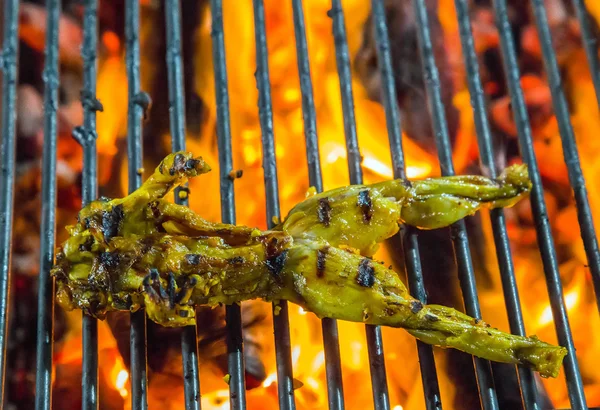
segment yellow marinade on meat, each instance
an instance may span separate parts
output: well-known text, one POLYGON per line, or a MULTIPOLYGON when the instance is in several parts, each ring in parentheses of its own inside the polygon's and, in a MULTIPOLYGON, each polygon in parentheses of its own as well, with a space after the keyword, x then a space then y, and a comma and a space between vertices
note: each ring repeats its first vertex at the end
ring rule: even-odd
POLYGON ((168 202, 163 196, 188 179, 211 170, 201 158, 194 158, 191 153, 179 152, 166 157, 147 181, 136 191, 122 199, 93 201, 81 210, 76 224, 67 228, 71 236, 60 247, 52 274, 56 278, 58 303, 66 309, 78 308, 97 318, 104 318, 108 311, 145 309, 150 319, 165 326, 183 326, 195 323, 195 306, 237 303, 258 298, 268 301, 288 300, 319 316, 405 329, 418 339, 433 345, 455 348, 486 359, 529 366, 545 377, 557 375, 567 349, 543 342, 535 337, 524 337, 508 334, 448 307, 423 304, 410 296, 397 273, 371 259, 377 245, 397 232, 401 222, 427 230, 447 226, 480 209, 511 206, 529 193, 530 185, 525 165, 511 166, 496 180, 475 176, 459 176, 410 181, 395 180, 369 185, 343 187, 310 197, 293 208, 286 219, 272 230, 266 231, 241 226, 208 222, 188 208, 168 202))

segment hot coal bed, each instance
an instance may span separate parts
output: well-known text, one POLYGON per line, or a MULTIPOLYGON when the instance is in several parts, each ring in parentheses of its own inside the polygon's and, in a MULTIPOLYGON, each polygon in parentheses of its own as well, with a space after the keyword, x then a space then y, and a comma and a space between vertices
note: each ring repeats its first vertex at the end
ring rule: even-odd
MULTIPOLYGON (((348 400, 355 386, 344 384, 344 333, 332 319, 321 320, 323 373, 320 383, 294 378, 298 365, 289 317, 294 307, 283 304, 270 308, 251 302, 219 309, 198 308, 198 326, 170 330, 147 321, 143 312, 112 314, 104 325, 87 316, 74 318, 53 304, 54 288, 49 273, 56 245, 65 239, 64 226, 71 224, 82 205, 100 196, 117 197, 133 191, 169 151, 212 146, 216 166, 212 205, 193 206, 201 214, 214 210, 222 221, 235 224, 238 215, 259 214, 265 228, 273 226, 292 196, 284 193, 302 177, 302 188, 325 189, 329 159, 337 151, 324 146, 318 70, 313 66, 321 55, 310 51, 324 34, 335 46, 329 51, 337 73, 341 122, 332 131, 346 138, 341 156, 349 178, 335 185, 359 184, 372 175, 400 178, 413 177, 411 159, 426 161, 432 174, 472 173, 495 177, 509 162, 527 162, 533 187, 529 202, 514 209, 470 217, 446 230, 423 231, 405 228, 385 246, 391 263, 406 274, 411 293, 425 302, 454 306, 479 319, 483 313, 479 294, 493 288, 503 297, 508 327, 514 334, 527 335, 521 299, 532 300, 533 287, 517 286, 522 249, 530 250, 539 277, 545 276, 549 317, 559 343, 568 349, 560 382, 572 410, 600 404, 600 382, 575 345, 579 332, 597 333, 600 286, 600 257, 594 223, 594 198, 588 197, 583 170, 585 138, 577 134, 577 105, 584 96, 573 83, 573 66, 583 67, 591 92, 586 105, 597 118, 600 101, 599 26, 584 0, 454 0, 372 0, 359 24, 354 22, 359 2, 332 0, 325 9, 322 2, 243 0, 244 19, 253 23, 253 85, 254 150, 243 155, 258 158, 260 174, 236 166, 240 103, 247 96, 240 94, 236 72, 246 69, 228 63, 227 46, 237 40, 226 20, 236 4, 230 1, 31 1, 4 0, 2 15, 2 147, 0 185, 0 322, 2 409, 143 409, 172 404, 170 392, 183 386, 181 407, 201 409, 201 391, 230 390, 220 402, 203 403, 205 408, 260 409, 251 392, 267 388, 280 409, 311 408, 301 389, 322 389, 328 409, 363 408, 364 398, 348 400), (274 69, 270 42, 285 43, 295 51, 294 74, 300 138, 286 143, 297 150, 280 156, 277 145, 289 135, 278 133, 278 84, 285 75, 274 69), (386 172, 365 153, 383 142, 366 136, 359 110, 368 103, 383 113, 379 126, 387 135, 382 150, 391 162, 386 172), (577 259, 585 273, 578 293, 562 292, 565 281, 572 288, 564 263, 577 259), (591 300, 589 327, 570 326, 579 310, 569 311, 575 297, 591 300), (465 111, 455 102, 461 83, 469 100, 465 111), (286 23, 277 22, 270 9, 288 7, 286 23), (470 112, 472 147, 465 138, 464 112, 470 112), (313 31, 317 19, 327 21, 330 32, 313 31), (293 39, 276 32, 277 23, 294 31, 293 39), (564 218, 569 226, 567 239, 556 233, 564 218), (109 112, 119 119, 106 126, 99 116, 109 112), (264 352, 273 356, 275 388, 264 352), (455 48, 449 48, 448 29, 455 26, 455 48), (302 171, 290 170, 286 162, 302 162, 302 171), (568 241, 581 242, 579 260, 568 241), (205 67, 209 67, 211 83, 202 83, 205 67), (553 124, 557 138, 546 136, 553 124)), ((391 381, 390 352, 381 328, 367 325, 361 343, 369 354, 361 384, 370 384, 369 405, 379 410, 418 408, 548 409, 556 405, 549 387, 527 369, 480 360, 454 350, 439 352, 422 343, 416 345, 422 393, 417 401, 391 381)), ((194 187, 176 193, 176 202, 194 205, 194 187)))

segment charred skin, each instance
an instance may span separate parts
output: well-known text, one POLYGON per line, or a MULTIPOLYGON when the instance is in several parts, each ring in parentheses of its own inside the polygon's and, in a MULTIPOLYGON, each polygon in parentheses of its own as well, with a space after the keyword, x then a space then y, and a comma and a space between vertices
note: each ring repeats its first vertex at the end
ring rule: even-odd
POLYGON ((526 365, 548 377, 557 375, 567 349, 545 343, 534 337, 526 338, 505 333, 448 307, 423 304, 411 297, 396 273, 369 258, 378 243, 394 234, 401 222, 431 229, 451 223, 481 208, 512 205, 530 189, 526 171, 523 167, 510 168, 498 181, 475 177, 440 178, 408 183, 392 181, 366 186, 352 186, 313 196, 294 208, 284 223, 271 231, 207 222, 187 208, 167 202, 162 196, 188 178, 209 171, 208 165, 187 153, 169 155, 139 190, 122 199, 92 202, 81 211, 76 225, 68 228, 71 236, 59 250, 52 274, 56 278, 58 303, 66 309, 78 308, 97 318, 104 318, 108 311, 145 308, 150 319, 165 326, 183 326, 195 323, 195 306, 237 303, 258 298, 267 301, 288 300, 319 316, 405 329, 424 342, 444 347, 452 347, 489 360, 526 365), (418 213, 427 208, 431 212, 425 215, 418 213))

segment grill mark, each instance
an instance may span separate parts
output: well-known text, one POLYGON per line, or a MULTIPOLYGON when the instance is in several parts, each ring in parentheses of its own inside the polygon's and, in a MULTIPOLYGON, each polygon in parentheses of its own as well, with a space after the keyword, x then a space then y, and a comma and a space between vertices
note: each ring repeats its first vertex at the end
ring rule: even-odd
POLYGON ((384 309, 384 314, 387 316, 392 316, 397 312, 393 309, 388 307, 384 309))
POLYGON ((419 301, 411 301, 410 306, 411 312, 415 314, 416 314, 422 310, 423 308, 423 304, 419 301))
POLYGON ((113 305, 117 308, 121 310, 129 310, 133 304, 133 302, 130 294, 126 294, 123 296, 118 295, 120 294, 114 294, 112 295, 113 299, 113 305))
POLYGON ((368 189, 359 192, 357 204, 360 208, 362 212, 363 216, 363 221, 367 224, 369 224, 372 218, 373 212, 373 206, 369 191, 368 189))
POLYGON ((174 176, 176 172, 180 172, 184 170, 185 169, 186 161, 185 156, 181 154, 177 154, 174 158, 172 167, 169 170, 169 175, 174 176))
POLYGON ((227 260, 227 264, 228 263, 232 265, 241 265, 245 263, 245 258, 240 256, 236 256, 227 260))
POLYGON ((140 240, 140 255, 144 255, 148 253, 152 248, 153 244, 153 242, 151 238, 145 237, 140 240))
POLYGON ((280 275, 287 260, 288 252, 287 249, 271 257, 267 257, 265 263, 270 273, 280 282, 282 281, 280 275))
POLYGON ((120 254, 117 253, 103 252, 99 255, 98 259, 100 264, 106 269, 109 270, 113 270, 118 267, 120 260, 120 254))
POLYGON ((88 279, 90 284, 94 287, 103 290, 107 290, 112 292, 113 289, 111 277, 116 275, 121 263, 121 255, 117 253, 103 252, 97 256, 95 266, 93 266, 88 279))
POLYGON ((284 249, 288 242, 285 238, 279 238, 276 236, 269 237, 265 236, 259 239, 263 244, 265 255, 265 264, 268 270, 278 283, 282 283, 280 275, 287 260, 288 254, 288 249, 284 249))
POLYGON ((357 284, 364 287, 373 287, 375 280, 374 272, 374 268, 371 260, 367 258, 363 258, 359 265, 358 269, 358 273, 356 279, 357 284))
POLYGON ((160 232, 165 232, 165 230, 162 225, 163 219, 163 215, 160 209, 159 210, 160 204, 158 200, 149 203, 148 206, 149 209, 155 222, 156 229, 160 232))
POLYGON ((195 266, 200 264, 202 259, 202 255, 196 254, 186 254, 185 257, 186 262, 190 265, 191 265, 195 266))
POLYGON ((329 247, 327 246, 317 251, 317 268, 316 275, 320 278, 324 276, 327 255, 329 251, 329 247))
POLYGON ((435 322, 440 321, 440 319, 439 317, 429 313, 428 313, 423 317, 427 320, 431 322, 435 322))
POLYGON ((104 239, 107 244, 113 237, 118 235, 124 218, 123 205, 119 203, 119 205, 112 207, 111 211, 106 211, 102 213, 102 231, 104 239))
POLYGON ((92 247, 94 243, 94 239, 92 236, 88 236, 85 241, 84 243, 80 244, 78 248, 80 252, 89 251, 91 251, 92 247))
POLYGON ((329 202, 329 198, 325 197, 318 200, 318 209, 317 211, 318 219, 321 223, 327 227, 330 225, 331 219, 331 206, 329 202))
POLYGON ((184 169, 187 171, 189 171, 196 168, 200 162, 198 159, 190 159, 185 162, 184 169))

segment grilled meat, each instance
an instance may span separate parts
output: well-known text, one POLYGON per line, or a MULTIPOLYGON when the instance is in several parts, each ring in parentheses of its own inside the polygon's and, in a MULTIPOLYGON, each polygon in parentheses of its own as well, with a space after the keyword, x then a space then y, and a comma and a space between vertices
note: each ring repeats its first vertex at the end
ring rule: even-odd
POLYGON ((66 309, 78 308, 97 318, 104 318, 107 311, 145 309, 149 317, 157 323, 175 327, 193 324, 196 305, 231 304, 258 298, 268 301, 288 300, 319 316, 370 324, 404 328, 424 342, 444 347, 452 347, 490 360, 528 365, 544 376, 556 376, 566 349, 545 343, 534 337, 527 338, 508 334, 448 307, 423 304, 410 296, 397 273, 370 258, 379 243, 396 233, 401 222, 429 230, 446 226, 484 207, 511 206, 528 193, 530 186, 525 166, 511 166, 497 181, 477 176, 445 177, 412 182, 397 180, 365 186, 350 186, 312 196, 292 209, 285 221, 270 231, 208 222, 186 207, 171 203, 162 198, 173 188, 211 169, 202 159, 180 151, 165 158, 141 188, 123 199, 93 201, 80 211, 76 225, 68 227, 70 237, 58 251, 56 265, 51 272, 57 281, 58 303, 66 309))

